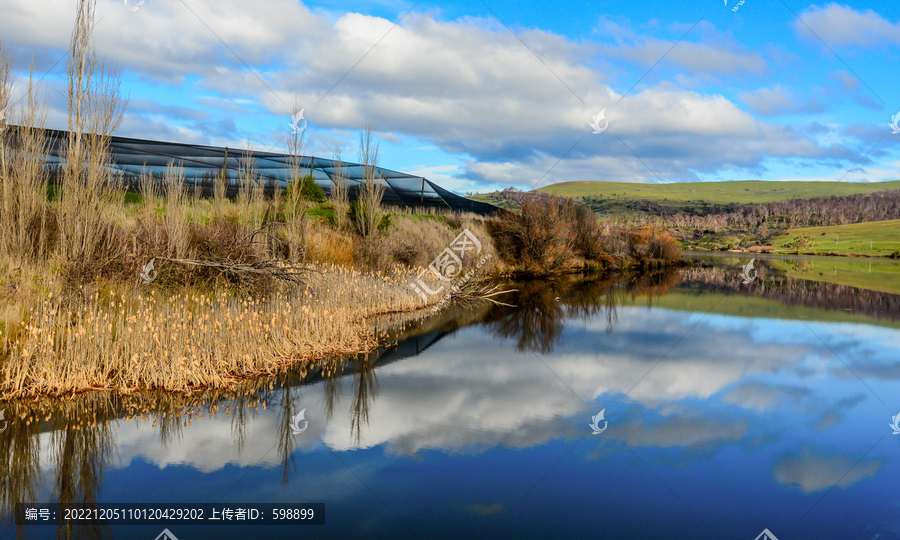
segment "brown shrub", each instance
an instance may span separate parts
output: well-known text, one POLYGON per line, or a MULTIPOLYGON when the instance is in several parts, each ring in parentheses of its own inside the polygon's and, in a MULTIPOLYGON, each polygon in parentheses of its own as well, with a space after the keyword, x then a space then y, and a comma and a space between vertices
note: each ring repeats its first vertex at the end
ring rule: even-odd
POLYGON ((557 197, 525 200, 520 213, 505 212, 489 221, 489 229, 497 250, 503 260, 523 273, 546 275, 575 268, 620 266, 630 261, 640 265, 655 261, 673 261, 680 258, 681 245, 666 232, 655 228, 624 228, 608 223, 598 223, 592 210, 569 199, 557 197))
POLYGON ((579 236, 576 232, 579 215, 575 203, 568 199, 556 198, 547 202, 539 203, 529 200, 523 204, 521 213, 505 212, 498 217, 491 220, 488 228, 498 253, 505 262, 521 269, 526 273, 547 274, 563 270, 573 264, 576 254, 575 247, 579 239, 583 242, 587 241, 588 236, 583 233, 579 236))
POLYGON ((637 264, 644 265, 652 261, 673 261, 679 259, 681 255, 681 247, 679 242, 673 238, 668 232, 652 226, 625 230, 624 234, 627 239, 629 257, 637 264))

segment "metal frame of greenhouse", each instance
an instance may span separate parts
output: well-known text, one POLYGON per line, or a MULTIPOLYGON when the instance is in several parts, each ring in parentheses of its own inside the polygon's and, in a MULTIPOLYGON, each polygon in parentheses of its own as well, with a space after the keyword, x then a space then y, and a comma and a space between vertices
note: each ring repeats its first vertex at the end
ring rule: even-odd
MULTIPOLYGON (((252 151, 229 148, 112 136, 110 142, 111 166, 130 186, 135 187, 141 175, 152 175, 161 179, 170 164, 180 168, 187 185, 211 188, 212 181, 224 174, 228 180, 230 193, 237 193, 241 171, 249 167, 268 189, 286 186, 290 178, 290 154, 252 151)), ((490 204, 469 200, 441 187, 425 178, 376 166, 376 180, 385 185, 383 204, 413 208, 417 207, 440 208, 484 214, 496 212, 498 208, 490 204)), ((311 156, 301 156, 300 161, 301 175, 310 175, 326 194, 330 193, 337 170, 337 161, 311 156)), ((340 171, 352 202, 357 198, 361 188, 365 184, 364 167, 358 163, 341 162, 340 171)), ((59 166, 64 160, 68 131, 46 130, 49 141, 48 163, 59 166)))

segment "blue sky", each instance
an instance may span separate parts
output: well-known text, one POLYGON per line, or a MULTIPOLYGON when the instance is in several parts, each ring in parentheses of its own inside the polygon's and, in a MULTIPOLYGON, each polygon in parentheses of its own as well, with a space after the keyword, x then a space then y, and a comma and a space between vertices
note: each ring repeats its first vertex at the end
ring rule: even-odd
MULTIPOLYGON (((381 140, 381 166, 424 176, 460 193, 514 186, 524 190, 564 181, 674 182, 751 179, 873 182, 898 178, 897 141, 889 124, 900 109, 900 4, 881 2, 822 3, 721 0, 642 3, 606 2, 325 2, 209 0, 99 0, 95 43, 100 53, 119 66, 130 103, 118 135, 275 151, 283 150, 295 100, 308 120, 306 153, 327 157, 339 146, 345 160, 355 161, 358 132, 368 122, 381 140), (608 128, 595 134, 589 123, 603 109, 608 128)), ((16 94, 21 94, 32 60, 48 95, 48 127, 65 128, 65 49, 72 24, 75 0, 0 0, 0 39, 15 52, 16 94)))

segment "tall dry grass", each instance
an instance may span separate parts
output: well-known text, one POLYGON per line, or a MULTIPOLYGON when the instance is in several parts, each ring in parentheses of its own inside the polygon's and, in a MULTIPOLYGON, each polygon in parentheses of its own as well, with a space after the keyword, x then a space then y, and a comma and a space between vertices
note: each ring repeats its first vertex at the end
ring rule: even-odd
POLYGON ((138 179, 139 192, 141 196, 141 204, 146 208, 153 210, 160 204, 160 196, 161 192, 158 180, 153 175, 148 173, 144 169, 138 179))
POLYGON ((21 105, 13 106, 9 90, 11 83, 10 71, 12 55, 0 42, 0 110, 5 111, 5 122, 0 125, 0 181, 0 251, 19 265, 29 261, 45 257, 51 248, 51 234, 54 224, 47 199, 49 176, 44 164, 48 143, 41 130, 46 123, 46 108, 32 71, 21 105))
POLYGON ((260 227, 263 219, 264 205, 264 188, 259 178, 251 152, 249 148, 240 161, 239 177, 240 181, 237 198, 237 202, 242 224, 251 229, 256 229, 260 227))
POLYGON ((357 202, 358 208, 356 215, 356 221, 357 229, 364 238, 370 238, 375 235, 382 220, 384 213, 382 207, 382 200, 386 187, 379 177, 377 171, 379 152, 379 143, 374 141, 371 126, 367 124, 365 128, 360 134, 358 154, 358 159, 363 168, 365 182, 360 191, 357 202))
POLYGON ((68 266, 76 273, 93 273, 107 265, 116 255, 114 216, 116 205, 124 196, 120 185, 111 175, 108 148, 111 134, 122 122, 127 102, 121 95, 119 74, 116 67, 108 65, 98 54, 92 40, 92 33, 96 23, 96 0, 79 0, 76 5, 75 25, 71 34, 67 67, 69 138, 67 142, 66 169, 60 189, 60 201, 56 212, 59 233, 57 251, 61 264, 68 266))
POLYGON ((349 188, 345 180, 344 168, 341 149, 338 146, 334 151, 333 160, 335 164, 331 178, 332 183, 331 190, 329 194, 328 201, 334 208, 335 220, 335 224, 338 229, 344 229, 347 227, 349 204, 349 188))
MULTIPOLYGON (((287 190, 287 196, 284 201, 284 208, 285 224, 284 229, 289 252, 289 258, 293 261, 301 261, 306 259, 306 231, 305 216, 310 204, 303 199, 300 184, 304 175, 301 170, 302 152, 305 134, 306 124, 301 129, 292 131, 288 138, 288 185, 292 188, 287 190)), ((294 106, 294 116, 300 113, 299 103, 295 101, 294 106)))
MULTIPOLYGON (((224 165, 221 171, 214 181, 213 192, 213 218, 215 223, 220 223, 224 220, 225 214, 224 210, 227 202, 227 191, 229 180, 227 170, 224 165)), ((227 161, 227 147, 225 153, 225 161, 227 161)))
POLYGON ((182 169, 170 163, 166 170, 164 179, 165 193, 165 206, 163 220, 166 237, 166 256, 170 258, 187 258, 190 239, 187 205, 185 204, 186 190, 182 169))
POLYGON ((422 300, 409 288, 410 274, 383 275, 364 273, 341 267, 324 267, 310 277, 309 289, 300 293, 284 291, 267 297, 241 297, 222 291, 210 294, 190 292, 171 295, 126 291, 105 295, 97 292, 88 297, 82 308, 73 308, 66 300, 50 295, 10 332, 17 337, 0 372, 0 399, 46 394, 59 395, 94 388, 112 388, 122 390, 155 389, 182 391, 205 386, 224 386, 250 376, 270 374, 301 361, 369 351, 377 345, 376 337, 366 319, 382 314, 409 311, 422 307, 422 300))

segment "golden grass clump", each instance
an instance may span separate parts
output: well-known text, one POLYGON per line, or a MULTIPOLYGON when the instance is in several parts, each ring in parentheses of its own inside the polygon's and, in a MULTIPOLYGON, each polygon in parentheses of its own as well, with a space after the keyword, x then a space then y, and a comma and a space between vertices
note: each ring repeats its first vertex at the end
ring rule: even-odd
POLYGON ((46 394, 59 395, 91 389, 116 389, 126 391, 146 389, 185 391, 200 387, 227 385, 254 375, 271 374, 299 362, 370 351, 378 345, 375 333, 367 321, 377 315, 416 310, 426 303, 410 288, 411 275, 403 272, 391 276, 361 272, 338 266, 326 266, 310 274, 308 287, 300 292, 286 290, 264 297, 241 296, 222 291, 212 293, 182 292, 167 296, 155 292, 127 292, 105 295, 96 292, 77 307, 51 296, 41 301, 23 320, 5 333, 6 361, 0 371, 0 399, 46 394))
POLYGON ((355 255, 353 242, 351 238, 329 227, 311 223, 305 234, 307 255, 310 261, 317 264, 327 264, 348 267, 353 267, 355 255))

